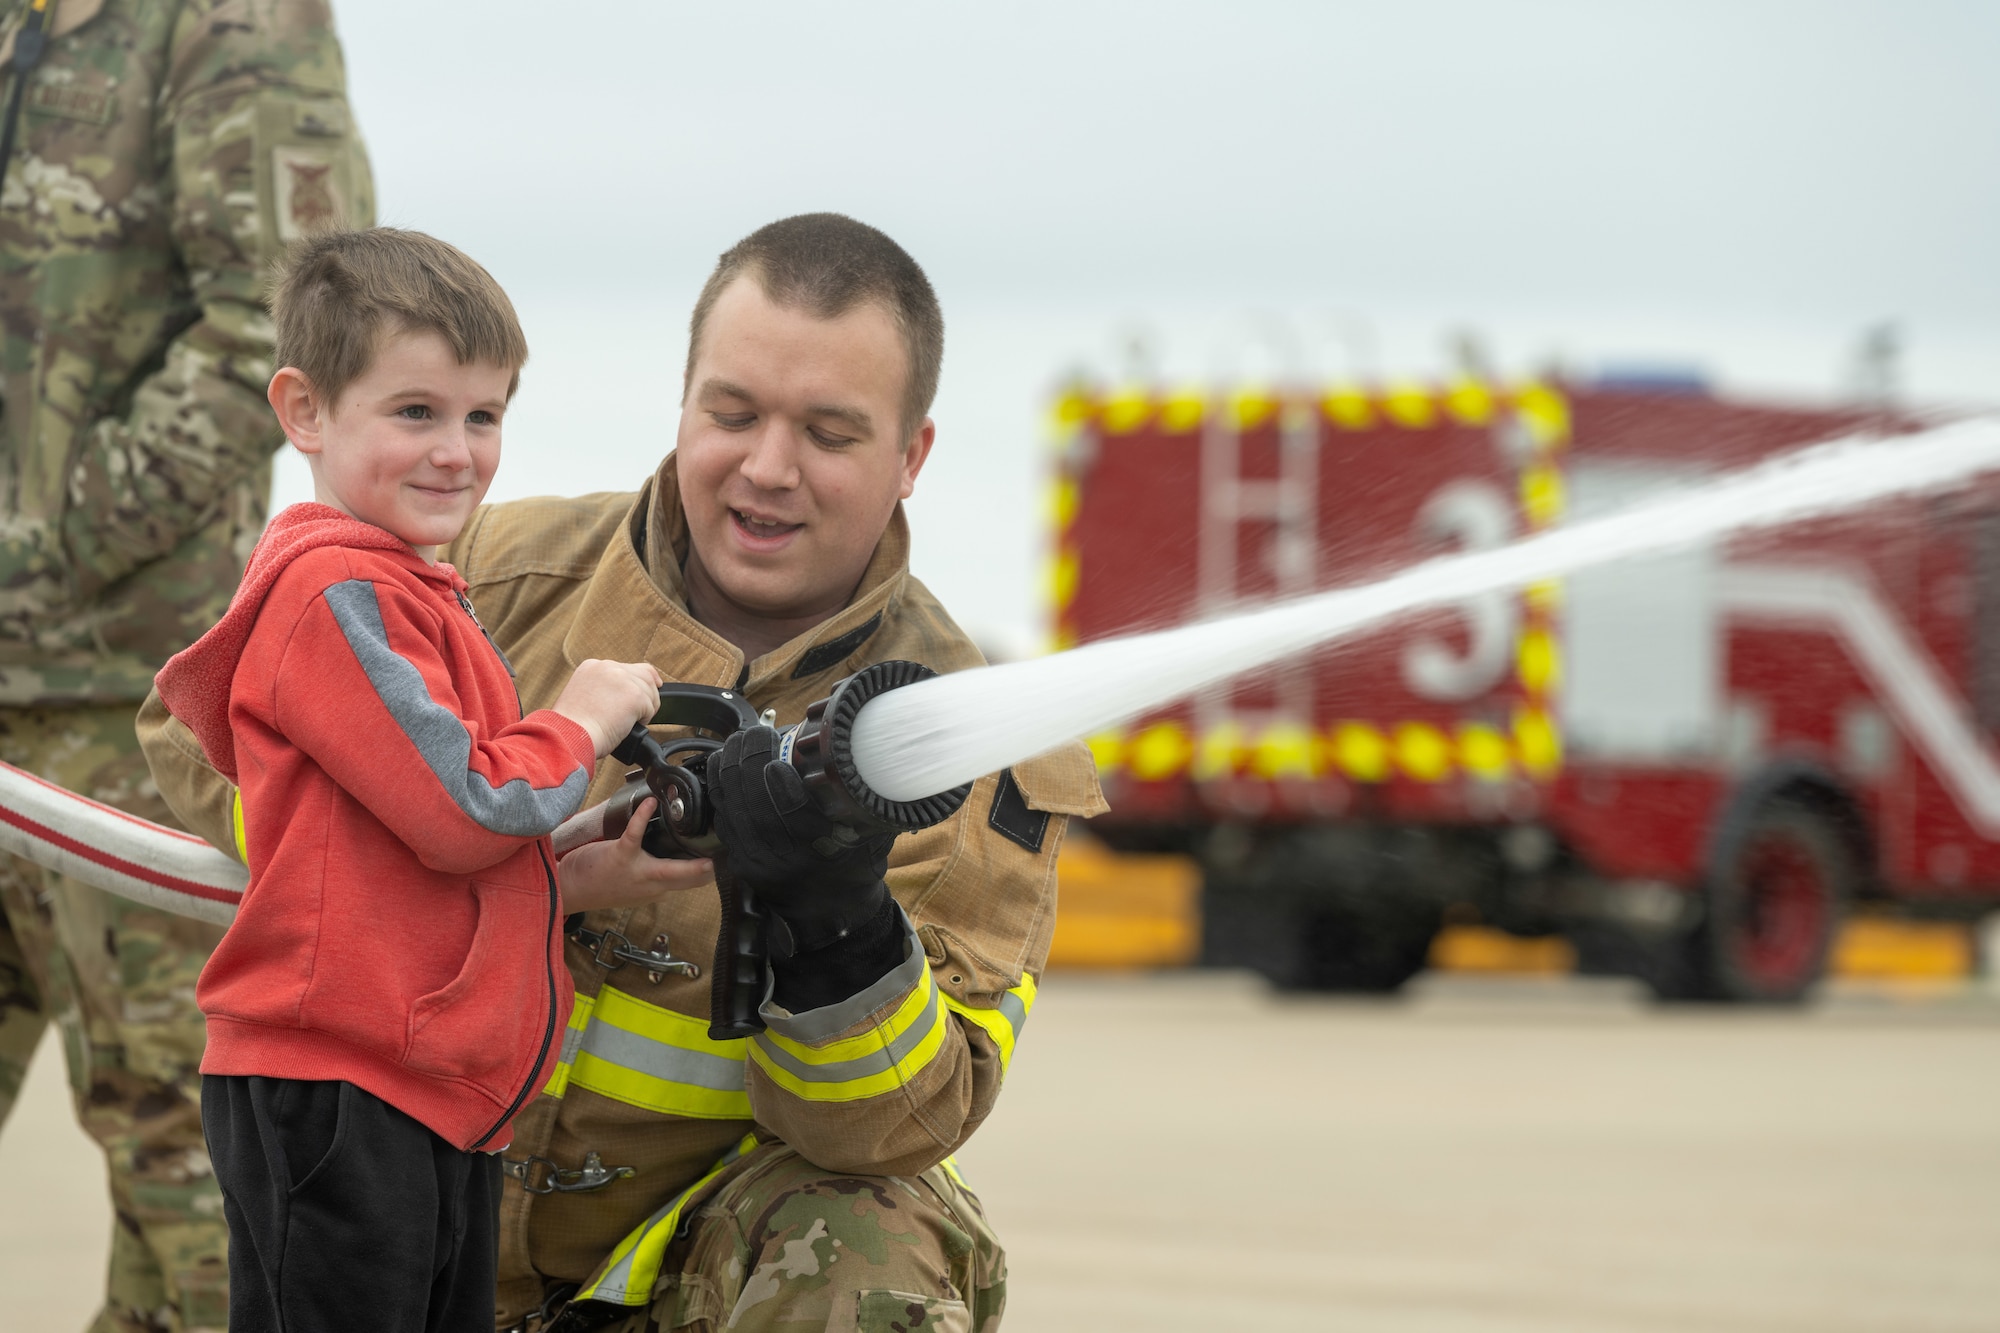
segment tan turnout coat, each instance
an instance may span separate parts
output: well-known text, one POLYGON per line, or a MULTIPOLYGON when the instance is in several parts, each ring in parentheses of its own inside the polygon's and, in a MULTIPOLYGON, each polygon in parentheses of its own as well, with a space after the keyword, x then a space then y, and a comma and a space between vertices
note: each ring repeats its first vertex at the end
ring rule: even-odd
MULTIPOLYGON (((720 910, 712 887, 676 894, 655 905, 590 913, 584 927, 700 963, 699 980, 630 963, 611 968, 573 938, 566 956, 579 999, 556 1077, 518 1119, 502 1213, 502 1322, 540 1302, 543 1279, 582 1281, 750 1130, 781 1138, 823 1169, 909 1175, 935 1164, 961 1145, 992 1109, 1049 948, 1056 906, 1055 862, 1068 817, 1105 810, 1088 750, 1075 743, 1011 769, 1011 791, 998 774, 980 780, 958 815, 895 843, 889 883, 914 932, 907 963, 862 997, 800 1016, 766 1008, 772 1031, 751 1041, 712 1043, 706 1036, 711 958, 720 910), (582 1181, 589 1166, 633 1171, 593 1190, 527 1192, 582 1181)), ((515 669, 524 709, 551 705, 575 664, 589 657, 652 662, 667 679, 738 688, 786 727, 845 676, 873 662, 909 658, 945 673, 982 664, 979 652, 908 568, 909 529, 899 506, 849 607, 753 663, 689 615, 678 571, 688 542, 672 455, 640 493, 519 501, 482 508, 444 555, 468 578, 477 612, 515 669)), ((201 763, 191 737, 154 700, 142 716, 142 735, 169 803, 219 845, 229 846, 229 789, 201 763)), ((601 800, 622 782, 622 765, 606 759, 587 800, 601 800)))

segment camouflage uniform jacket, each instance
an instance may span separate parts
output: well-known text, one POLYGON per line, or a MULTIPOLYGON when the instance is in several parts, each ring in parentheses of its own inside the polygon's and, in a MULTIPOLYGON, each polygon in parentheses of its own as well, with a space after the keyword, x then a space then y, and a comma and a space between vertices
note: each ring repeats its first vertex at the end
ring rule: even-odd
MULTIPOLYGON (((578 995, 560 1066, 543 1094, 517 1118, 510 1172, 529 1189, 509 1187, 502 1206, 502 1322, 540 1303, 542 1278, 593 1282, 598 1298, 636 1305, 640 1293, 603 1287, 649 1251, 655 1263, 666 1239, 646 1229, 754 1125, 827 1170, 909 1175, 937 1163, 965 1141, 993 1107, 1055 925, 1055 860, 1068 817, 1105 809, 1088 750, 1076 743, 979 782, 957 816, 894 844, 889 883, 914 932, 907 964, 852 1000, 797 1016, 766 1008, 772 1031, 748 1042, 708 1039, 709 967, 720 909, 712 889, 679 893, 647 907, 592 912, 583 922, 598 947, 571 939, 566 956, 578 995), (623 940, 635 951, 667 951, 703 965, 700 980, 616 959, 610 951, 623 940), (590 1165, 635 1170, 596 1189, 556 1189, 591 1181, 590 1165)), ((442 557, 459 566, 486 627, 515 666, 524 709, 549 705, 577 662, 589 657, 652 661, 668 679, 736 687, 788 726, 843 677, 876 660, 915 659, 944 672, 981 664, 979 653, 907 567, 909 531, 899 507, 850 606, 812 630, 753 662, 690 616, 678 572, 688 542, 672 456, 642 492, 515 502, 481 509, 442 557)), ((199 766, 191 736, 149 701, 140 730, 167 797, 192 826, 226 846, 229 789, 199 766)), ((603 799, 622 781, 622 766, 606 760, 586 800, 603 799)))
MULTIPOLYGON (((273 362, 272 331, 261 300, 267 266, 301 229, 330 222, 367 223, 373 210, 369 172, 344 99, 341 54, 324 0, 58 0, 42 62, 29 74, 16 147, 0 196, 0 705, 141 699, 163 659, 198 637, 223 611, 266 514, 270 454, 283 441, 264 397, 273 362)), ((11 89, 10 57, 26 6, 15 0, 0 22, 0 88, 11 89)))

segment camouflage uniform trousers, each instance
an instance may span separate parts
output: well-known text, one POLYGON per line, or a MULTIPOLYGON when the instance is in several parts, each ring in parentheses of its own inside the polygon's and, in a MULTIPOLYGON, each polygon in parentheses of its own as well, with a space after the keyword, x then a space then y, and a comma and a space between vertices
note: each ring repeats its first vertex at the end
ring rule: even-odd
MULTIPOLYGON (((130 903, 16 858, 0 856, 0 1121, 11 1110, 35 1047, 50 1019, 59 1024, 78 1121, 106 1154, 115 1219, 104 1304, 91 1333, 180 1333, 225 1328, 227 1317, 226 1227, 200 1124, 199 1065, 204 1042, 203 1023, 194 1001, 194 983, 221 929, 130 903)), ((0 709, 0 758, 80 793, 156 822, 174 824, 149 775, 134 732, 135 704, 0 709)))
POLYGON ((690 1202, 691 1218, 665 1255, 661 1283, 650 1308, 604 1327, 611 1333, 998 1333, 1007 1284, 1004 1252, 978 1200, 952 1166, 937 1166, 917 1176, 861 1176, 825 1172, 782 1143, 760 1146, 709 1185, 706 1199, 690 1202))

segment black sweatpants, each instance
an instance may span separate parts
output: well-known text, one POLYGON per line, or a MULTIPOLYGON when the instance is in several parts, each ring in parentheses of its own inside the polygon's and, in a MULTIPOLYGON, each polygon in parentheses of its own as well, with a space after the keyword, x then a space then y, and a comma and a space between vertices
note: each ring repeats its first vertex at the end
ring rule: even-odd
POLYGON ((212 1074, 202 1079, 203 1123, 229 1226, 230 1333, 344 1333, 359 1329, 392 1333, 490 1333, 494 1326, 499 1172, 497 1156, 460 1151, 413 1118, 352 1084, 212 1074))

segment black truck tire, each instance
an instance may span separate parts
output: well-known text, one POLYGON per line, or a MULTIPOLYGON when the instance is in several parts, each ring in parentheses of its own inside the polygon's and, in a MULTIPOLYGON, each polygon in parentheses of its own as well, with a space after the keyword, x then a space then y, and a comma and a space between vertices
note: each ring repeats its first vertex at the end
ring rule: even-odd
POLYGON ((1719 837, 1703 889, 1703 916, 1653 982, 1662 998, 1769 1004, 1800 1002, 1823 977, 1834 938, 1856 885, 1857 873, 1850 842, 1818 806, 1783 796, 1763 798, 1719 837))
POLYGON ((1426 967, 1431 944, 1442 925, 1442 908, 1429 903, 1357 905, 1291 898, 1274 901, 1249 894, 1210 891, 1204 895, 1203 960, 1207 965, 1251 968, 1280 990, 1310 992, 1389 993, 1396 990, 1426 967))
POLYGON ((1411 904, 1391 910, 1369 912, 1335 909, 1310 910, 1301 914, 1304 962, 1301 990, 1384 994, 1396 991, 1426 967, 1431 946, 1442 925, 1442 910, 1431 904, 1411 904))

